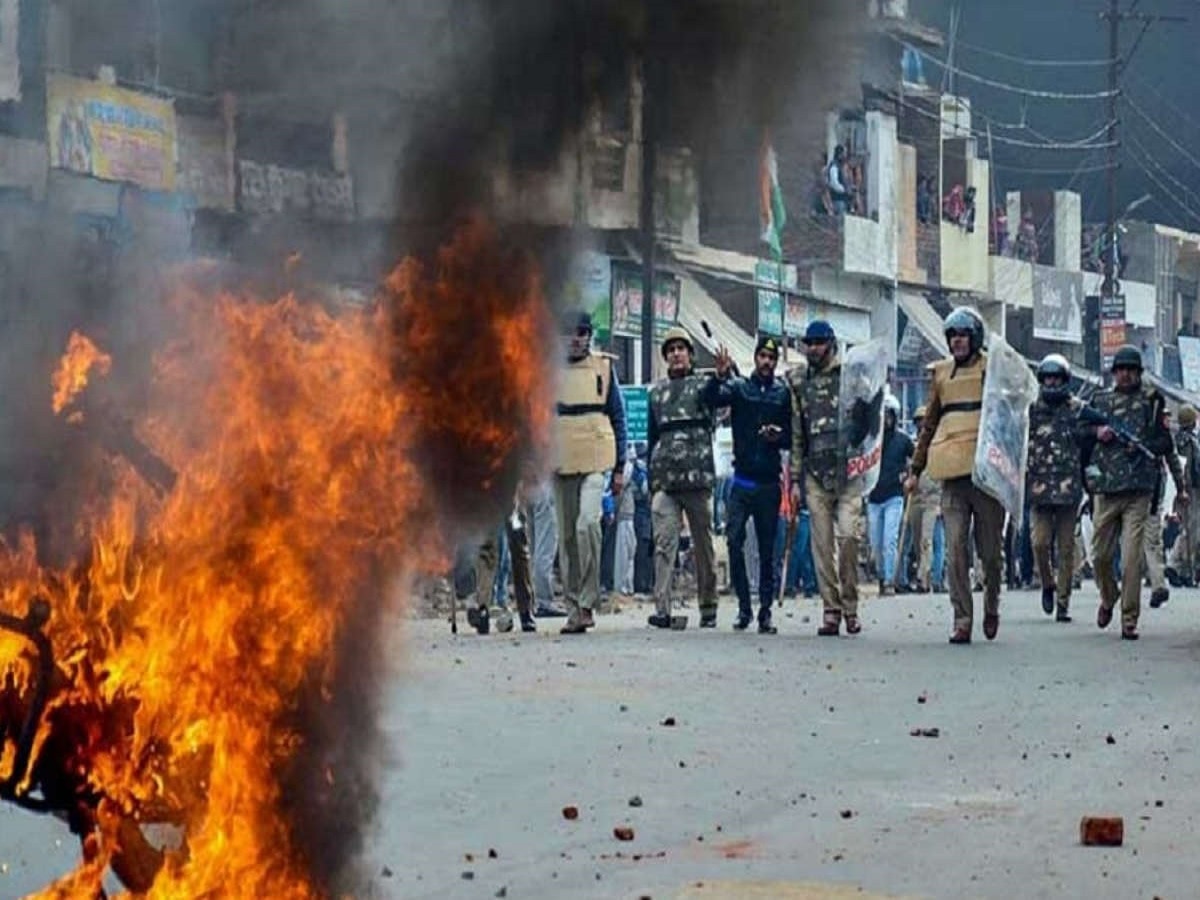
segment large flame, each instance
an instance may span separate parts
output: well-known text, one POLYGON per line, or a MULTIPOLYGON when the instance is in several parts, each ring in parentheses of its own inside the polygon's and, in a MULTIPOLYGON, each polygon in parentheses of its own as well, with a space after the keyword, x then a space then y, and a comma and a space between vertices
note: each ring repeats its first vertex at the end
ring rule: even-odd
POLYGON ((52 378, 53 393, 52 402, 52 410, 56 415, 63 411, 88 384, 91 370, 95 368, 100 375, 108 374, 112 361, 111 356, 100 351, 90 339, 78 332, 73 332, 69 339, 67 350, 52 378))
MULTIPOLYGON (((0 550, 0 612, 22 617, 35 596, 48 599, 52 613, 46 626, 58 668, 25 787, 46 787, 61 770, 85 825, 84 863, 43 896, 96 897, 106 866, 130 869, 145 822, 172 822, 182 830, 183 845, 151 860, 149 898, 329 896, 345 860, 318 865, 312 821, 370 803, 348 746, 370 736, 336 732, 341 707, 362 705, 346 673, 369 655, 381 622, 388 580, 446 557, 446 509, 500 509, 514 486, 517 459, 544 445, 550 408, 540 337, 548 332, 548 317, 532 267, 520 256, 503 255, 490 229, 476 221, 442 251, 432 272, 409 260, 389 276, 377 307, 334 315, 289 296, 270 302, 179 287, 172 296, 176 339, 158 350, 148 409, 136 422, 137 435, 177 471, 175 487, 159 498, 129 464, 116 457, 115 490, 97 499, 85 524, 92 536, 92 555, 67 572, 40 566, 31 540, 0 550), (452 490, 442 491, 439 476, 458 462, 452 490)), ((0 780, 14 765, 12 738, 34 681, 32 648, 20 637, 0 631, 0 740, 0 780)), ((94 344, 73 336, 61 372, 53 384, 56 411, 84 386, 88 365, 104 358, 94 344)))

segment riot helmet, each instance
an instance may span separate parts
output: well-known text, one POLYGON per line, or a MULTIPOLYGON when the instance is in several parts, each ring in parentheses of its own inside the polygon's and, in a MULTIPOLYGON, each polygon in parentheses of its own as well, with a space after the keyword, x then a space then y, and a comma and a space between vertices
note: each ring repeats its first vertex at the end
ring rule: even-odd
POLYGON ((1141 353, 1135 346, 1127 344, 1118 349, 1114 355, 1110 369, 1114 372, 1119 369, 1136 369, 1140 374, 1143 370, 1143 362, 1141 353))
POLYGON ((960 306, 951 311, 944 321, 944 332, 948 346, 951 338, 958 334, 966 334, 969 338, 969 356, 973 356, 984 348, 985 325, 980 314, 970 307, 960 306))
POLYGON ((1041 396, 1047 403, 1059 403, 1068 397, 1070 392, 1070 377, 1071 373, 1069 361, 1060 354, 1054 353, 1045 356, 1040 363, 1037 370, 1037 379, 1041 387, 1041 396), (1061 383, 1057 385, 1046 385, 1045 378, 1056 376, 1062 379, 1061 383))

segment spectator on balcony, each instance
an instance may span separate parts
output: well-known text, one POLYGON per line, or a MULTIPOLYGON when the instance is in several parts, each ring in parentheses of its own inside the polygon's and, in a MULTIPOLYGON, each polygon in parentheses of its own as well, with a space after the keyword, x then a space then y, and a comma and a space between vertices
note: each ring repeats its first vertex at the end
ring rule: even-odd
POLYGON ((828 164, 828 154, 822 154, 813 172, 811 196, 811 209, 814 216, 834 215, 834 208, 825 174, 828 164))
POLYGON ((962 214, 957 223, 969 233, 973 233, 975 224, 976 210, 976 188, 972 186, 966 189, 964 197, 964 206, 962 214))
POLYGON ((997 204, 994 209, 991 219, 990 244, 990 254, 998 256, 1006 256, 1008 252, 1008 226, 1005 206, 997 204))
POLYGON ((1032 209, 1026 208, 1023 213, 1017 237, 1016 252, 1017 257, 1023 261, 1034 262, 1038 259, 1038 240, 1037 229, 1034 223, 1032 209))
POLYGON ((834 156, 825 169, 825 180, 836 215, 842 216, 849 212, 853 198, 847 184, 846 151, 844 145, 838 145, 835 149, 834 156))
POLYGON ((958 223, 962 216, 965 209, 964 190, 962 184, 956 184, 942 200, 942 217, 944 221, 958 223))
POLYGON ((936 192, 933 176, 918 176, 917 185, 917 215, 919 223, 930 224, 934 219, 934 199, 936 192))
POLYGON ((845 183, 850 195, 849 206, 849 213, 861 216, 865 215, 865 187, 864 161, 862 157, 857 156, 850 158, 845 167, 845 183))

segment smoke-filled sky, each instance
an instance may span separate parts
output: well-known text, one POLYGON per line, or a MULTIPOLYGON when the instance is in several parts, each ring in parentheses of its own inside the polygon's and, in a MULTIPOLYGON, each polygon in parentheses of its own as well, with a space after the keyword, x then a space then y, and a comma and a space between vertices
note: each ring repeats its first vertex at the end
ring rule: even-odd
MULTIPOLYGON (((1133 217, 1161 221, 1200 232, 1200 91, 1195 78, 1195 47, 1200 34, 1200 4, 1187 0, 1122 0, 1120 8, 1143 14, 1187 17, 1188 23, 1155 23, 1141 40, 1123 76, 1119 121, 1118 213, 1149 192, 1154 200, 1140 205, 1133 217)), ((1006 0, 911 0, 909 15, 948 33, 952 7, 960 9, 957 64, 965 71, 1023 89, 1080 93, 1106 90, 1108 69, 1101 65, 1030 65, 997 57, 994 53, 1046 61, 1106 60, 1108 53, 1108 24, 1099 18, 1108 0, 1006 0)), ((1038 143, 1046 138, 1075 140, 1091 134, 1108 121, 1106 100, 1062 101, 1030 97, 959 78, 955 91, 972 97, 974 112, 994 118, 993 134, 1038 143), (1029 130, 1003 127, 1021 122, 1024 111, 1029 130)), ((1105 151, 1043 151, 996 144, 997 178, 1001 192, 1026 186, 1070 188, 1082 192, 1085 220, 1101 221, 1106 211, 1105 171, 1086 171, 1106 163, 1105 151)), ((1128 53, 1142 27, 1132 21, 1122 27, 1121 53, 1128 53)), ((926 79, 939 84, 942 70, 926 63, 926 79)), ((985 128, 985 121, 977 118, 976 127, 985 128)))

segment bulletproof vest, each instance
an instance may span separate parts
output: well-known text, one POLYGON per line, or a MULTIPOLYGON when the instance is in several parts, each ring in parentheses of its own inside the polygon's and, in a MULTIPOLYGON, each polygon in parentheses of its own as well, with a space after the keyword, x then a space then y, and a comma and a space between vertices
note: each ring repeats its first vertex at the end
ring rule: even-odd
POLYGON ((844 460, 839 431, 839 401, 841 378, 841 362, 836 357, 822 370, 808 369, 808 376, 800 385, 804 420, 802 424, 805 450, 805 464, 807 473, 813 476, 825 490, 837 490, 844 460))
MULTIPOLYGON (((1121 442, 1114 440, 1108 443, 1096 442, 1090 461, 1099 471, 1096 480, 1096 492, 1102 494, 1155 493, 1161 467, 1161 458, 1150 459, 1140 453, 1130 453, 1121 442)), ((1150 438, 1155 427, 1154 416, 1161 412, 1161 403, 1157 392, 1144 386, 1130 392, 1120 392, 1113 390, 1097 392, 1091 404, 1115 423, 1122 426, 1143 442, 1150 438)))
POLYGON ((1027 469, 1027 500, 1033 506, 1076 506, 1083 495, 1081 449, 1077 435, 1079 401, 1072 396, 1061 403, 1050 404, 1039 398, 1030 408, 1029 447, 1027 469))
POLYGON ((560 373, 557 402, 556 430, 557 472, 561 474, 588 474, 607 471, 616 465, 615 436, 605 408, 611 381, 611 359, 605 355, 592 353, 580 360, 569 362, 560 373))
POLYGON ((693 374, 673 379, 668 378, 655 384, 650 393, 650 409, 659 435, 650 460, 651 491, 674 491, 712 488, 715 479, 712 444, 713 416, 701 397, 707 377, 693 374))
POLYGON ((980 352, 969 366, 958 366, 953 359, 942 360, 933 365, 933 388, 939 402, 939 420, 928 450, 928 461, 926 470, 931 478, 943 481, 969 476, 973 468, 982 404, 984 374, 986 370, 986 353, 980 352))

